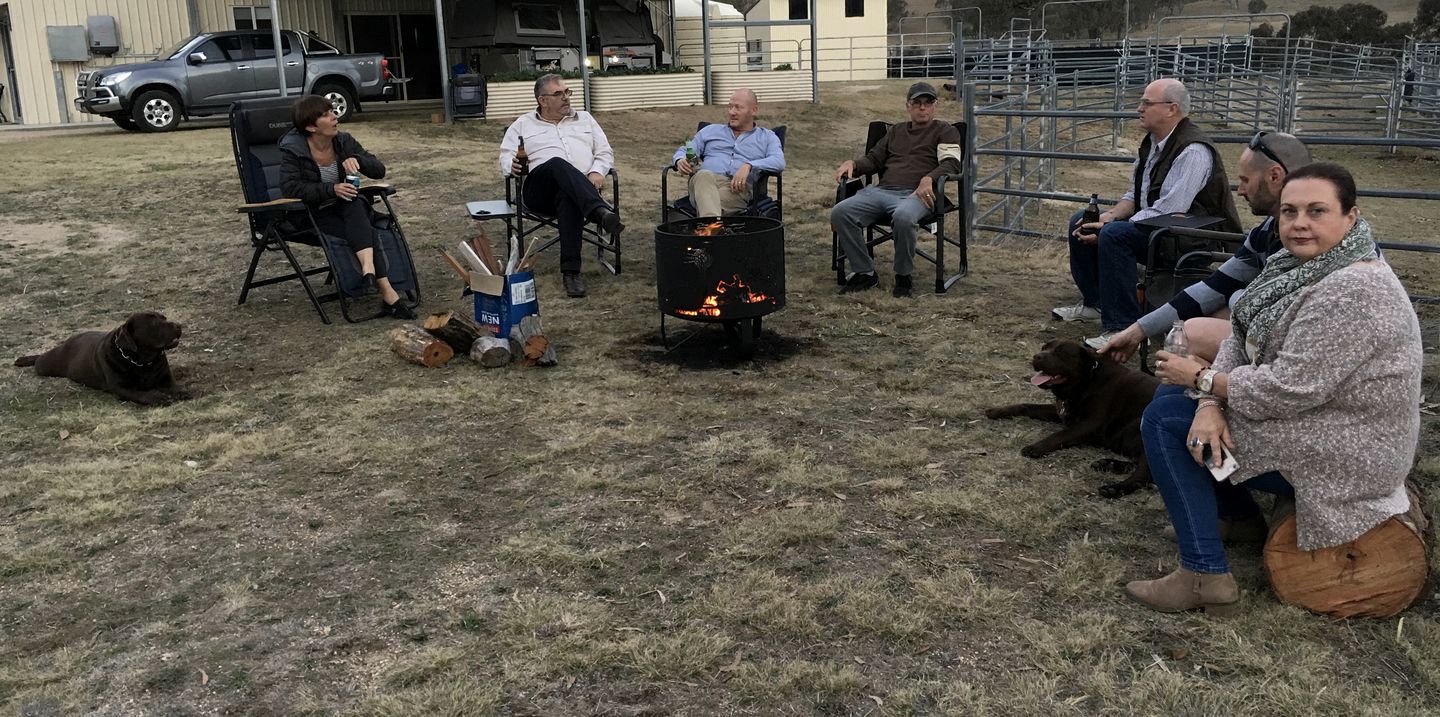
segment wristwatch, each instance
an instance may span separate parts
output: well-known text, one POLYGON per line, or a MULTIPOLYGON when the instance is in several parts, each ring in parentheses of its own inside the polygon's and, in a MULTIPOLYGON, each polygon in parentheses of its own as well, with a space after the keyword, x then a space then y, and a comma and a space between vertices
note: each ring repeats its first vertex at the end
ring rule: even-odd
POLYGON ((1210 393, 1213 386, 1214 379, 1218 373, 1215 369, 1207 369, 1202 373, 1197 382, 1196 389, 1204 393, 1210 393))

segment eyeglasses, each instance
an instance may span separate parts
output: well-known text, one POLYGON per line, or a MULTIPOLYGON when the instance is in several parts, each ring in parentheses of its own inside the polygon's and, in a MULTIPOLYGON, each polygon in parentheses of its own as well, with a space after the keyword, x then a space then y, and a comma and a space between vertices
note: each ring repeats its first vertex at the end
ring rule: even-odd
POLYGON ((918 106, 923 106, 927 107, 936 104, 937 100, 932 97, 920 97, 910 101, 910 104, 918 106))
POLYGON ((1285 164, 1265 143, 1264 138, 1269 132, 1263 130, 1256 133, 1251 139, 1248 144, 1248 148, 1254 151, 1258 151, 1277 164, 1288 174, 1288 169, 1285 164))
POLYGON ((567 99, 573 96, 573 90, 569 89, 558 91, 541 95, 543 97, 550 97, 556 99, 567 99))
POLYGON ((1155 105, 1164 104, 1178 104, 1173 101, 1154 101, 1146 99, 1142 99, 1139 103, 1140 108, 1145 109, 1155 105))

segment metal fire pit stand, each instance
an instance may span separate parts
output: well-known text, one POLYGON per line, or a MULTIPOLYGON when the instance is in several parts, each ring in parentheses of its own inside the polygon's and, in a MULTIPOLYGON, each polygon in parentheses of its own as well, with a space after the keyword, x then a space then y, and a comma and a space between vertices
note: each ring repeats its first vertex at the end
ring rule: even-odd
MULTIPOLYGON (((720 324, 727 335, 736 342, 741 352, 745 354, 751 353, 761 334, 763 315, 747 319, 727 320, 716 320, 708 321, 692 319, 686 320, 692 323, 711 324, 720 324)), ((666 325, 666 314, 661 311, 661 328, 662 340, 666 353, 672 352, 705 329, 701 326, 690 331, 672 345, 669 341, 666 325)))

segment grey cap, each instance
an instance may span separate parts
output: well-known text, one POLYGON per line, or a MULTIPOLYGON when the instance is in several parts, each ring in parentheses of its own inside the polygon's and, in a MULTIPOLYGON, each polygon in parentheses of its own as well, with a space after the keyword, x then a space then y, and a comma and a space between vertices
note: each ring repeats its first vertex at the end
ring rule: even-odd
POLYGON ((933 98, 938 98, 937 92, 933 86, 926 82, 918 82, 911 85, 907 92, 907 102, 914 101, 917 97, 926 96, 933 98))

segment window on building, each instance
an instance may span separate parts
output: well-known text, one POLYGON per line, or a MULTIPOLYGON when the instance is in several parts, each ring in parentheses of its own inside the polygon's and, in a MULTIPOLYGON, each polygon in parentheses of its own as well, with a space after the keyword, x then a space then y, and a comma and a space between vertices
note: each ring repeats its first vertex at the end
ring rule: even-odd
POLYGON ((521 34, 533 34, 561 36, 565 35, 559 6, 554 5, 522 4, 513 5, 515 15, 517 32, 521 34))
POLYGON ((234 27, 238 30, 263 29, 270 29, 272 25, 272 18, 270 8, 264 7, 239 6, 233 8, 234 27))
POLYGON ((809 19, 809 0, 789 0, 789 19, 794 20, 804 20, 809 19))
POLYGON ((865 0, 845 0, 845 17, 864 17, 865 13, 865 0))

